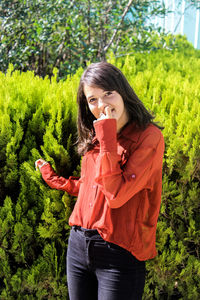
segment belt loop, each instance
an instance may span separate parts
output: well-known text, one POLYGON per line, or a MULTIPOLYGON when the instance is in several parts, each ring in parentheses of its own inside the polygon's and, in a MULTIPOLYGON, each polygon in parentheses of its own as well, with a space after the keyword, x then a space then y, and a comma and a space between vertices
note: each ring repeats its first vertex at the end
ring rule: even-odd
POLYGON ((76 225, 73 225, 72 228, 73 229, 76 231, 79 230, 81 230, 81 227, 76 225))
POLYGON ((82 234, 86 237, 90 237, 89 238, 96 235, 99 235, 98 231, 95 229, 90 229, 82 228, 81 226, 73 225, 72 227, 75 231, 79 231, 83 233, 82 234))

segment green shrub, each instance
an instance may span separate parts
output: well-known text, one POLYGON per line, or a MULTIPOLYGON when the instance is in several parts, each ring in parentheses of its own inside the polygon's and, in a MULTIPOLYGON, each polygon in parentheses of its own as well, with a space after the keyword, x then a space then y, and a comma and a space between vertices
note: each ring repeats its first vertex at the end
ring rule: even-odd
POLYGON ((67 176, 73 172, 79 164, 79 159, 76 154, 73 145, 76 139, 76 106, 75 101, 77 85, 79 74, 63 82, 57 83, 56 77, 50 82, 48 78, 42 79, 34 76, 32 72, 22 73, 16 71, 12 73, 12 65, 6 75, 0 74, 0 122, 1 126, 0 137, 0 172, 1 176, 0 213, 0 299, 62 299, 67 297, 65 269, 65 260, 67 241, 69 229, 67 222, 74 199, 61 192, 49 189, 41 180, 40 174, 34 170, 34 161, 40 157, 42 157, 51 162, 54 167, 60 174, 67 176))
MULTIPOLYGON (((0 299, 67 299, 67 293, 65 269, 65 260, 69 230, 67 221, 76 200, 65 193, 51 189, 43 182, 39 173, 34 170, 34 161, 40 157, 50 162, 61 176, 79 175, 80 162, 75 150, 74 144, 76 140, 76 95, 81 69, 72 77, 68 77, 66 81, 56 82, 56 71, 51 81, 46 77, 42 79, 34 76, 32 72, 21 73, 10 66, 6 74, 0 73, 0 265, 0 299)), ((200 263, 199 258, 200 210, 200 149, 199 145, 200 135, 200 73, 200 53, 190 47, 184 51, 174 50, 175 51, 160 50, 156 52, 138 54, 117 59, 110 57, 110 62, 121 68, 138 95, 148 108, 154 112, 157 120, 165 127, 163 131, 166 145, 163 170, 163 182, 162 205, 158 224, 157 239, 158 256, 147 263, 147 278, 144 299, 198 299, 200 292, 200 263)))

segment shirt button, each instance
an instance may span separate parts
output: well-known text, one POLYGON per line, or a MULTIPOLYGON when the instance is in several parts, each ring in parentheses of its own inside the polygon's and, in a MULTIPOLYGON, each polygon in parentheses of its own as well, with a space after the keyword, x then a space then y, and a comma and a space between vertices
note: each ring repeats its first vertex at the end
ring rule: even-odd
POLYGON ((89 203, 89 207, 91 208, 93 206, 92 203, 89 203))
POLYGON ((96 188, 96 185, 93 185, 92 188, 96 188))
POLYGON ((135 174, 132 174, 131 177, 134 178, 136 177, 135 174))

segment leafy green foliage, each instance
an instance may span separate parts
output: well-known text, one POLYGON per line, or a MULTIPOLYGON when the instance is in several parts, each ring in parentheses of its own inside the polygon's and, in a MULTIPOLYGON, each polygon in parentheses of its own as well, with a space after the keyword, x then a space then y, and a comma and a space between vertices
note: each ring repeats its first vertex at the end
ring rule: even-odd
POLYGON ((52 76, 54 67, 59 68, 59 78, 66 78, 66 74, 74 74, 78 67, 85 66, 88 61, 92 61, 105 59, 108 50, 114 51, 117 55, 135 49, 139 50, 151 47, 151 38, 154 27, 151 23, 152 16, 157 15, 163 15, 165 10, 157 1, 133 1, 127 13, 124 17, 122 22, 122 16, 127 5, 127 0, 106 0, 101 1, 83 0, 79 1, 63 0, 50 0, 46 1, 42 0, 25 0, 21 1, 9 0, 0 0, 0 70, 4 72, 7 70, 9 64, 12 63, 15 69, 25 71, 32 70, 38 75, 44 77, 47 75, 52 76), (117 27, 115 38, 108 48, 108 46, 117 27))
MULTIPOLYGON (((65 259, 69 229, 67 222, 76 200, 65 193, 50 189, 42 180, 39 172, 34 170, 34 161, 40 157, 50 161, 56 171, 61 175, 67 177, 80 172, 80 162, 74 147, 76 136, 76 92, 82 68, 64 81, 57 82, 55 70, 51 82, 46 76, 43 80, 30 71, 21 73, 10 66, 6 74, 0 73, 0 266, 0 299, 67 299, 67 293, 65 267, 65 259)), ((200 292, 200 244, 199 240, 200 228, 200 184, 200 150, 199 146, 200 134, 200 103, 199 99, 200 81, 200 52, 196 50, 183 38, 168 37, 165 41, 169 49, 173 46, 174 50, 159 50, 148 53, 137 53, 133 56, 117 58, 110 54, 109 61, 121 68, 138 95, 148 108, 156 114, 156 121, 165 126, 163 131, 166 145, 163 170, 163 187, 161 211, 158 224, 157 239, 158 256, 147 264, 147 278, 144 299, 198 299, 200 292)))
POLYGON ((41 156, 50 161, 60 175, 67 176, 73 173, 79 163, 79 159, 72 146, 75 142, 76 120, 76 109, 75 98, 78 81, 76 76, 63 82, 57 83, 56 77, 50 81, 47 77, 43 80, 35 76, 32 72, 22 73, 16 71, 11 74, 13 69, 11 65, 5 76, 1 72, 0 104, 0 129, 1 151, 0 166, 1 182, 0 205, 0 287, 0 299, 31 299, 60 299, 67 297, 65 266, 65 260, 67 241, 69 229, 67 221, 74 203, 73 198, 60 192, 50 189, 42 183, 40 174, 34 170, 34 161, 41 156), (69 212, 65 211, 65 206, 68 206, 69 212))

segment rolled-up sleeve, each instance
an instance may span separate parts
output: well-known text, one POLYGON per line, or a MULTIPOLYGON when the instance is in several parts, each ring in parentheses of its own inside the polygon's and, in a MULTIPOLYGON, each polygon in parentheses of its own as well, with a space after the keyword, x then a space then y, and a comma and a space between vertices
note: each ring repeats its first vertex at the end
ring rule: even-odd
POLYGON ((162 163, 164 148, 164 140, 161 132, 154 126, 147 128, 141 136, 141 140, 138 141, 138 146, 129 157, 123 170, 121 168, 121 157, 117 152, 117 125, 115 119, 108 119, 94 123, 97 138, 100 143, 100 151, 96 163, 96 173, 95 180, 104 194, 108 203, 111 208, 117 208, 123 205, 137 193, 144 189, 152 190, 157 181, 161 181, 160 175, 162 171, 162 163))

